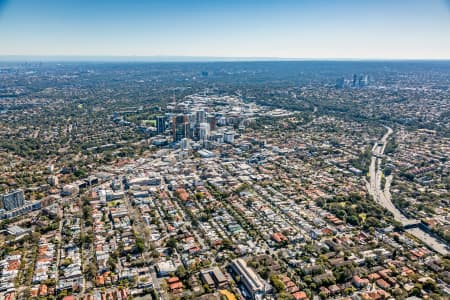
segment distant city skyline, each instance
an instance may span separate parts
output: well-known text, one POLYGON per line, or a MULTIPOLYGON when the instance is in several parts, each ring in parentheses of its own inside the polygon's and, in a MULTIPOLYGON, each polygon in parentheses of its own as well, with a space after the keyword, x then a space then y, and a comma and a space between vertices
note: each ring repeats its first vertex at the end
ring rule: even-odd
POLYGON ((229 1, 212 0, 208 1, 196 0, 191 1, 173 0, 88 1, 24 0, 0 0, 0 57, 41 57, 60 56, 64 58, 75 57, 130 57, 137 60, 143 57, 153 57, 157 60, 184 60, 194 60, 198 57, 210 58, 322 59, 450 59, 450 0, 381 0, 377 1, 335 0, 288 0, 284 1, 266 0, 229 1))

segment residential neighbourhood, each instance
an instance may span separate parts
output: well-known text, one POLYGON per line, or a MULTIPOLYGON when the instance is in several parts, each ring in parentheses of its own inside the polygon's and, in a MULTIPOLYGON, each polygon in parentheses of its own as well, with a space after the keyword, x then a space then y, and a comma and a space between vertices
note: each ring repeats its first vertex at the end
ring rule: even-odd
MULTIPOLYGON (((417 144, 422 139, 434 140, 433 132, 422 131, 408 139, 406 131, 399 130, 386 143, 385 153, 369 152, 387 130, 327 116, 305 116, 292 111, 243 102, 238 96, 191 94, 182 101, 170 102, 157 119, 156 127, 144 127, 153 133, 148 142, 149 151, 140 157, 117 159, 90 172, 87 177, 61 185, 65 173, 52 170, 52 187, 60 191, 33 203, 36 207, 17 216, 4 215, 1 269, 1 299, 29 298, 36 299, 314 299, 383 299, 427 297, 435 293, 448 297, 448 254, 435 249, 405 228, 389 210, 377 205, 366 185, 370 181, 369 166, 371 156, 380 156, 383 190, 389 185, 395 203, 398 194, 433 188, 434 206, 422 213, 413 208, 417 201, 400 208, 406 216, 420 220, 414 229, 441 242, 449 225, 446 190, 442 188, 448 171, 448 140, 440 140, 442 147, 431 150, 417 144), (406 181, 409 173, 421 178, 412 185, 406 181), (419 168, 421 160, 435 162, 419 168)), ((3 195, 4 203, 13 203, 5 211, 9 212, 26 205, 22 191, 18 190, 17 196, 3 195)), ((110 115, 119 128, 133 126, 121 111, 110 115)))

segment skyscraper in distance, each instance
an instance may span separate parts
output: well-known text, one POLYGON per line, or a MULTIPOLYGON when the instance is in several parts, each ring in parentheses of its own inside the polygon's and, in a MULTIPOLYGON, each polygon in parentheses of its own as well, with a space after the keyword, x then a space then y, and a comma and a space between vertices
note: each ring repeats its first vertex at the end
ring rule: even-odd
POLYGON ((199 124, 204 123, 206 120, 206 112, 204 110, 200 110, 196 112, 196 123, 199 124))
POLYGON ((358 78, 357 74, 353 74, 352 85, 352 87, 357 87, 358 83, 358 78))
POLYGON ((340 89, 344 88, 345 82, 345 78, 343 77, 339 78, 336 81, 335 87, 338 89, 340 89))
POLYGON ((210 130, 213 131, 216 129, 217 125, 217 120, 215 116, 209 116, 208 115, 207 120, 210 126, 210 130))
POLYGON ((185 115, 178 115, 173 118, 173 138, 174 142, 180 141, 181 139, 189 137, 189 130, 190 132, 188 117, 185 115))
POLYGON ((157 133, 160 134, 164 133, 166 129, 166 124, 167 118, 164 116, 157 116, 156 120, 157 126, 157 133))
POLYGON ((207 140, 210 133, 210 127, 209 123, 205 123, 200 123, 199 126, 199 137, 198 135, 199 140, 203 141, 207 140))

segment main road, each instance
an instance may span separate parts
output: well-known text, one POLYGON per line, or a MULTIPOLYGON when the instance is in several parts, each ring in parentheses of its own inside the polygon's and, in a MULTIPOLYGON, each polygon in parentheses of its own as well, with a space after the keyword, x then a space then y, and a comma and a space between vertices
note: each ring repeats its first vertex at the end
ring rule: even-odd
MULTIPOLYGON (((373 146, 371 162, 369 169, 370 180, 366 184, 369 193, 377 203, 392 213, 395 220, 401 223, 404 227, 420 223, 420 220, 407 218, 402 212, 395 207, 391 200, 390 186, 393 178, 392 175, 387 176, 384 188, 383 190, 381 184, 382 175, 381 164, 382 160, 389 136, 394 132, 390 127, 386 127, 387 131, 383 137, 373 146)), ((444 255, 448 254, 448 249, 446 244, 438 240, 428 233, 424 231, 419 227, 405 230, 419 239, 425 244, 437 252, 444 255)))

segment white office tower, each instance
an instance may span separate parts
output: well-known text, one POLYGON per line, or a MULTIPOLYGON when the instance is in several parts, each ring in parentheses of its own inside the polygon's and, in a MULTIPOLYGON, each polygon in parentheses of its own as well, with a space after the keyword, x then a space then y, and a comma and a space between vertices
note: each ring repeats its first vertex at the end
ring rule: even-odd
POLYGON ((224 142, 227 143, 234 143, 234 132, 225 132, 224 135, 224 142))
POLYGON ((210 132, 210 124, 208 123, 200 123, 199 130, 199 139, 202 141, 204 141, 208 139, 210 132))
POLYGON ((363 80, 363 84, 364 86, 368 86, 369 84, 369 80, 370 80, 368 75, 365 75, 363 80))
POLYGON ((180 145, 181 149, 184 150, 188 150, 190 146, 190 140, 187 138, 183 138, 182 140, 181 138, 180 145))

